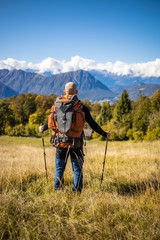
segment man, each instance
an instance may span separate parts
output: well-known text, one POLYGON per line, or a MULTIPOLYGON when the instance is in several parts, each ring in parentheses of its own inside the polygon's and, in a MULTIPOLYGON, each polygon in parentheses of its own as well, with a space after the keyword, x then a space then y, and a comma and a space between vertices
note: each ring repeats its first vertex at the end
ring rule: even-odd
POLYGON ((64 181, 63 176, 67 161, 68 156, 70 155, 71 159, 72 166, 74 174, 73 181, 74 184, 73 191, 81 192, 83 185, 83 168, 84 158, 81 139, 83 127, 84 127, 84 120, 89 124, 92 129, 103 136, 107 139, 111 138, 109 132, 104 132, 100 126, 94 121, 90 113, 88 108, 80 102, 80 101, 76 96, 78 92, 76 86, 76 84, 72 82, 68 82, 65 86, 65 91, 64 89, 65 96, 60 96, 56 102, 56 107, 55 105, 52 107, 51 116, 44 125, 39 127, 39 131, 42 132, 50 128, 52 129, 54 133, 52 143, 56 148, 55 167, 55 181, 54 186, 55 190, 59 189, 63 182, 64 181), (74 102, 73 107, 78 106, 78 110, 73 110, 76 115, 77 113, 76 119, 79 115, 77 126, 75 123, 70 123, 72 126, 67 128, 67 122, 66 122, 70 114, 73 122, 73 113, 66 113, 63 109, 71 109, 69 105, 68 105, 71 101, 74 102), (80 129, 72 129, 76 126, 80 129), (60 118, 63 119, 62 123, 60 122, 60 118), (75 134, 77 134, 76 137, 71 137, 75 134), (67 104, 64 99, 68 100, 67 104), (51 119, 54 123, 50 123, 51 119))

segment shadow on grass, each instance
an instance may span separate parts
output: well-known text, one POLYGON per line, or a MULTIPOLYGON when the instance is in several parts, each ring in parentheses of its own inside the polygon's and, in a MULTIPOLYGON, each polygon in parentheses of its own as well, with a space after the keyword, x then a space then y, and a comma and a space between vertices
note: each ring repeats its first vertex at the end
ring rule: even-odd
POLYGON ((148 189, 156 191, 160 189, 160 183, 157 179, 153 180, 148 179, 147 181, 137 182, 133 183, 120 181, 110 183, 106 186, 104 186, 102 187, 102 191, 106 191, 111 192, 116 191, 118 194, 123 195, 138 195, 143 193, 148 189))

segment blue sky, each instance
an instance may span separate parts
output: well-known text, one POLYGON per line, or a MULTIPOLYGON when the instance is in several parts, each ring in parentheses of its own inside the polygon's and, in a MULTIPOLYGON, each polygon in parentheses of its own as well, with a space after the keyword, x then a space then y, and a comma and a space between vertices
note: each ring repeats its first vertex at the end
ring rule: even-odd
POLYGON ((103 63, 109 61, 114 62, 118 60, 128 63, 144 62, 154 60, 160 57, 160 1, 158 0, 92 0, 37 0, 0 0, 0 59, 14 58, 18 60, 23 60, 30 61, 34 63, 39 62, 49 57, 61 60, 68 60, 73 56, 77 55, 103 63))

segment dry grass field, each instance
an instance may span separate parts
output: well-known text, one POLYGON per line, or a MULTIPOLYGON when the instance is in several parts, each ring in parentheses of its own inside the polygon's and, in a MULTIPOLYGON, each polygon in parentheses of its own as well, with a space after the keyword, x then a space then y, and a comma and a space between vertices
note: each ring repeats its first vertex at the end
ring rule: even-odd
POLYGON ((72 193, 72 182, 73 174, 69 159, 67 165, 64 177, 65 181, 63 190, 53 191, 54 181, 54 157, 55 149, 49 144, 49 138, 45 138, 47 162, 49 182, 46 182, 43 156, 42 143, 40 138, 21 138, 2 136, 0 140, 0 239, 30 240, 31 239, 53 239, 57 240, 62 239, 97 239, 116 240, 120 239, 127 240, 160 240, 160 141, 135 143, 130 141, 124 142, 109 142, 102 189, 100 191, 100 183, 104 153, 105 143, 94 140, 87 143, 87 149, 84 166, 84 188, 81 195, 72 193))

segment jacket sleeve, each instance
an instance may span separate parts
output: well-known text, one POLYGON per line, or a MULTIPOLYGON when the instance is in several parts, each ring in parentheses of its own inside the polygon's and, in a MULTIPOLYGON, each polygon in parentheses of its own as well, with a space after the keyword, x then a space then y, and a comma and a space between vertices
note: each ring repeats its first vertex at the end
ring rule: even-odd
POLYGON ((43 131, 46 131, 48 128, 48 118, 43 126, 43 131))
POLYGON ((86 121, 94 131, 103 136, 106 138, 107 137, 107 133, 104 131, 103 130, 98 124, 99 123, 95 122, 90 113, 89 109, 84 105, 83 106, 83 110, 85 114, 85 119, 86 121))

